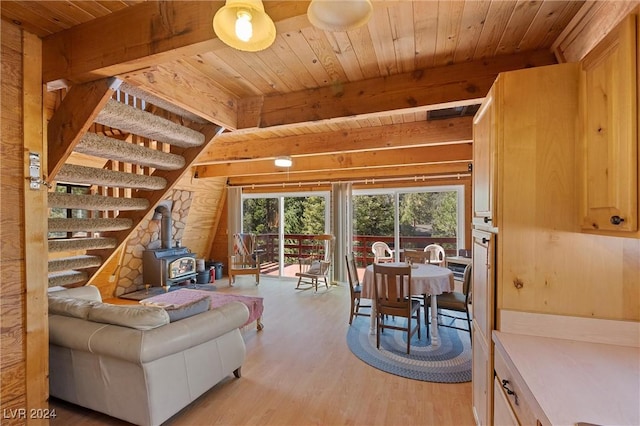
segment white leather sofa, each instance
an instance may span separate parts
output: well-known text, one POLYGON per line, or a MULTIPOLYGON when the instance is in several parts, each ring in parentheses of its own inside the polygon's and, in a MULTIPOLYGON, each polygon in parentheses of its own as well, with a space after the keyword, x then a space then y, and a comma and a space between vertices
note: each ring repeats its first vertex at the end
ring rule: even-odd
POLYGON ((50 395, 75 404, 139 425, 159 425, 179 411, 233 372, 238 378, 245 356, 245 345, 239 329, 248 319, 250 313, 243 303, 235 302, 170 323, 167 311, 158 307, 119 306, 103 304, 98 289, 92 285, 49 293, 50 395))

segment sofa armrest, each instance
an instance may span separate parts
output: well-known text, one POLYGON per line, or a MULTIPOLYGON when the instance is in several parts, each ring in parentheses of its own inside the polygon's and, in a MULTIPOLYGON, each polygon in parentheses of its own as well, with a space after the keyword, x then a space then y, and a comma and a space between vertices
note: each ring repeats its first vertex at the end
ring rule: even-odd
POLYGON ((54 316, 50 317, 50 343, 60 346, 107 356, 135 363, 146 363, 184 350, 214 339, 244 325, 249 317, 249 309, 242 302, 232 302, 221 307, 150 330, 143 331, 115 325, 101 324, 70 317, 54 316))
POLYGON ((78 287, 53 291, 49 291, 47 295, 51 296, 80 299, 101 302, 102 298, 100 292, 98 288, 92 285, 86 285, 78 287))
POLYGON ((216 338, 242 326, 246 323, 249 317, 249 311, 246 305, 240 302, 233 302, 203 313, 171 323, 165 326, 146 332, 144 345, 140 358, 143 363, 196 346, 202 343, 216 338))

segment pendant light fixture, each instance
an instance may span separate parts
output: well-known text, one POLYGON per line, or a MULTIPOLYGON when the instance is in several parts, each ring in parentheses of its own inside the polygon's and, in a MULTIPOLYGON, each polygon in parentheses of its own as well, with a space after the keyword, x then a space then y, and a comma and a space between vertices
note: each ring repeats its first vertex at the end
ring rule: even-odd
POLYGON ((218 38, 229 46, 242 51, 254 52, 266 49, 274 42, 276 35, 276 29, 274 23, 264 9, 262 1, 258 0, 227 0, 225 6, 221 7, 216 13, 213 20, 213 28, 218 38))
POLYGON ((341 31, 348 31, 353 30, 367 23, 372 15, 373 10, 373 6, 370 0, 350 0, 346 1, 330 0, 312 0, 307 11, 307 16, 312 25, 322 30, 334 32, 341 31))

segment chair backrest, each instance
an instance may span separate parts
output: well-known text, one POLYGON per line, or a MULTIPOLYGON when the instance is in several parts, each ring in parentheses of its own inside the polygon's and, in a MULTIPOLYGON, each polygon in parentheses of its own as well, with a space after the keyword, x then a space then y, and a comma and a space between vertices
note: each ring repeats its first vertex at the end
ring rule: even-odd
POLYGON ((435 244, 431 244, 424 247, 424 252, 429 253, 429 258, 428 263, 438 263, 443 264, 446 256, 445 251, 441 245, 435 244))
POLYGON ((471 289, 472 269, 472 265, 470 264, 465 267, 463 278, 463 288, 462 288, 467 304, 468 304, 471 294, 471 289))
POLYGON ((308 235, 301 239, 301 244, 305 246, 305 250, 301 252, 301 258, 320 261, 329 262, 332 260, 335 242, 335 237, 330 234, 322 234, 318 235, 308 235))
POLYGON ((400 316, 404 310, 410 316, 411 296, 411 266, 390 266, 382 264, 373 264, 374 280, 374 297, 380 313, 389 312, 388 309, 397 310, 400 316))
POLYGON ((335 242, 335 236, 328 234, 324 234, 322 235, 317 235, 315 238, 318 243, 318 252, 324 257, 320 260, 324 260, 326 262, 331 262, 333 255, 334 248, 335 242))
POLYGON ((431 253, 423 251, 409 250, 404 250, 404 257, 405 261, 410 261, 413 263, 429 263, 431 253))
POLYGON ((319 235, 311 235, 307 236, 303 239, 306 249, 301 255, 298 260, 301 274, 311 274, 317 276, 326 276, 329 272, 332 263, 335 241, 335 237, 330 234, 323 234, 319 235))
POLYGON ((347 270, 347 274, 350 286, 351 293, 353 293, 355 287, 360 285, 359 278, 357 273, 357 269, 355 261, 354 253, 350 253, 345 255, 347 270))
POLYGON ((233 254, 236 255, 245 256, 252 255, 255 250, 256 235, 252 233, 235 233, 233 240, 233 254))
POLYGON ((371 248, 374 255, 374 262, 377 262, 377 258, 389 258, 392 256, 392 252, 389 246, 385 242, 377 241, 372 244, 371 248))

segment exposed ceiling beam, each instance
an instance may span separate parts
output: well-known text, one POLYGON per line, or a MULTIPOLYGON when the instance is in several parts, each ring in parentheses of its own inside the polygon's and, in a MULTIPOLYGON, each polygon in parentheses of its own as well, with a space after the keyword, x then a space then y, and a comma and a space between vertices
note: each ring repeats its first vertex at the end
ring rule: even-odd
POLYGON ((422 182, 429 178, 451 175, 463 175, 468 173, 468 161, 447 163, 412 165, 408 166, 398 165, 387 167, 375 167, 363 169, 356 169, 290 173, 284 171, 268 175, 250 176, 233 176, 228 178, 227 182, 229 186, 274 185, 285 183, 289 184, 293 183, 326 182, 348 181, 369 179, 374 183, 376 179, 405 177, 416 182, 422 182))
POLYGON ((557 63, 552 53, 546 50, 497 57, 483 60, 445 66, 385 77, 344 84, 334 84, 330 86, 284 94, 267 96, 263 100, 259 120, 254 126, 267 127, 345 117, 351 118, 364 115, 378 116, 397 111, 406 112, 466 105, 480 103, 487 93, 500 72, 553 64, 557 63))
POLYGON ((292 156, 350 151, 361 151, 421 145, 431 145, 461 143, 468 143, 472 141, 472 116, 449 119, 396 124, 368 128, 263 139, 245 140, 235 132, 223 133, 210 144, 197 159, 196 164, 201 165, 223 162, 269 158, 284 155, 292 156))
MULTIPOLYGON (((470 161, 472 157, 471 144, 458 144, 454 145, 447 145, 429 146, 360 152, 347 152, 325 155, 306 156, 295 158, 292 166, 288 169, 289 173, 378 167, 398 165, 411 165, 463 161, 470 161)), ((273 160, 257 160, 249 162, 236 162, 203 166, 197 167, 198 177, 231 176, 271 174, 280 170, 274 165, 273 160)))
POLYGON ((500 72, 556 63, 553 54, 546 50, 518 54, 447 66, 345 84, 334 84, 327 87, 265 97, 238 99, 226 90, 211 83, 207 78, 186 80, 179 77, 184 74, 192 76, 199 74, 192 70, 184 71, 188 64, 178 61, 121 77, 130 84, 134 85, 223 127, 230 130, 262 128, 322 121, 338 122, 358 118, 374 118, 396 113, 419 111, 480 103, 500 72))
MULTIPOLYGON (((209 51, 214 51, 226 46, 215 35, 212 26, 213 17, 225 1, 182 1, 176 2, 150 1, 141 3, 47 37, 43 41, 43 79, 45 83, 57 80, 67 80, 75 83, 95 80, 100 78, 119 75, 178 59, 182 56, 190 56, 209 51)), ((277 1, 264 2, 265 9, 276 25, 277 31, 290 31, 292 26, 310 25, 306 17, 306 12, 309 2, 277 1)))
POLYGON ((212 80, 200 73, 189 70, 183 71, 181 67, 188 66, 178 60, 178 63, 155 66, 149 69, 121 76, 126 82, 163 100, 199 116, 226 129, 237 129, 237 111, 238 99, 227 90, 213 84, 212 80), (198 74, 202 78, 195 78, 198 74))

